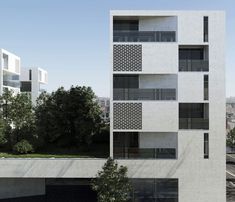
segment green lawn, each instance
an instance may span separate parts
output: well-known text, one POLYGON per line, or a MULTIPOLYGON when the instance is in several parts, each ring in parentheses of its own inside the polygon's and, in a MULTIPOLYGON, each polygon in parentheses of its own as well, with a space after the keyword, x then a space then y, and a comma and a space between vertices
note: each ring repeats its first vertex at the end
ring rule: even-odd
POLYGON ((54 147, 51 145, 34 153, 26 154, 15 154, 9 151, 0 150, 0 158, 107 158, 109 155, 109 145, 107 144, 94 144, 90 146, 90 149, 66 148, 62 148, 54 147))

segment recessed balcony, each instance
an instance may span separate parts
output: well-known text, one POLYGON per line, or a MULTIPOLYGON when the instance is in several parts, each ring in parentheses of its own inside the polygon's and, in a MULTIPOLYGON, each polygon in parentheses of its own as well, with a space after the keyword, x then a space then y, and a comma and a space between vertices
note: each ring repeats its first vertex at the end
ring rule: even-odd
POLYGON ((209 119, 207 118, 180 118, 179 121, 179 129, 201 129, 208 130, 209 128, 209 119))
POLYGON ((114 31, 113 34, 113 42, 175 42, 176 40, 176 32, 174 31, 114 31))
POLYGON ((207 60, 190 60, 184 59, 186 60, 180 59, 179 62, 179 70, 182 71, 194 71, 198 72, 203 71, 209 71, 209 61, 207 60))
POLYGON ((177 22, 177 17, 175 16, 156 16, 152 17, 148 16, 135 17, 125 16, 115 16, 113 20, 113 42, 175 42, 176 40, 177 22))
POLYGON ((113 91, 113 100, 176 100, 176 89, 146 89, 128 88, 115 88, 113 91))
POLYGON ((176 149, 172 148, 115 148, 114 151, 114 158, 119 159, 176 159, 176 149))
POLYGON ((141 100, 145 101, 150 100, 176 100, 177 98, 177 75, 141 75, 121 75, 117 74, 113 76, 113 100, 141 100))
POLYGON ((113 150, 114 158, 119 159, 177 159, 177 134, 173 133, 148 133, 144 132, 140 133, 136 132, 114 132, 114 146, 113 150))
POLYGON ((209 51, 208 46, 180 46, 179 49, 179 71, 191 71, 200 72, 209 71, 209 58, 208 60, 209 51))
POLYGON ((208 130, 209 128, 209 104, 207 103, 180 103, 179 106, 179 129, 199 129, 208 130))

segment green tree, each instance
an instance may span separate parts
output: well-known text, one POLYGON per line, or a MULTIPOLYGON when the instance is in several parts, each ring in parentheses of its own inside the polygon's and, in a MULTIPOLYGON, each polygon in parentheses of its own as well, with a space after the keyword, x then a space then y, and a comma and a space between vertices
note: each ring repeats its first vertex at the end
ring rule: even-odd
POLYGON ((35 117, 31 101, 26 94, 22 93, 23 94, 12 95, 14 94, 10 91, 6 90, 0 98, 0 100, 2 111, 3 126, 4 130, 2 130, 4 134, 2 137, 4 137, 6 142, 8 146, 12 149, 14 145, 24 139, 28 140, 32 144, 35 139, 37 138, 35 124, 35 117))
POLYGON ((231 147, 234 147, 235 145, 235 128, 234 128, 231 130, 230 131, 227 136, 227 145, 231 147))
POLYGON ((103 165, 102 171, 99 171, 97 177, 92 180, 92 189, 97 192, 99 202, 125 202, 129 200, 130 191, 132 190, 129 180, 127 176, 127 167, 122 166, 118 166, 117 162, 115 162, 112 158, 108 158, 107 162, 103 165))
POLYGON ((85 144, 89 145, 91 142, 91 138, 94 133, 99 130, 101 121, 100 118, 100 110, 98 105, 95 100, 95 95, 90 87, 82 87, 78 86, 74 87, 73 86, 68 90, 66 90, 62 87, 55 91, 50 94, 42 93, 37 101, 36 112, 36 117, 38 133, 43 139, 45 142, 54 143, 60 146, 67 146, 76 145, 74 146, 85 144))

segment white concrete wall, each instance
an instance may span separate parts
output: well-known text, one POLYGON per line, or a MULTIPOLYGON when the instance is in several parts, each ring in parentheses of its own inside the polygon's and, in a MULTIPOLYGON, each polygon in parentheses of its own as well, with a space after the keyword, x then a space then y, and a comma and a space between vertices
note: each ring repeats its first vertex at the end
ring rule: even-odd
POLYGON ((166 89, 171 88, 177 89, 177 76, 176 74, 166 75, 161 74, 157 75, 150 75, 143 74, 139 75, 139 88, 144 88, 142 89, 149 88, 162 88, 166 89))
POLYGON ((207 73, 195 72, 179 72, 178 77, 178 98, 179 102, 204 102, 204 74, 206 74, 207 73))
POLYGON ((198 13, 199 14, 192 14, 189 12, 181 12, 179 16, 178 17, 178 40, 179 44, 197 44, 195 45, 202 44, 203 42, 203 15, 198 13))
POLYGON ((20 178, 1 178, 0 181, 0 199, 7 199, 20 197, 24 197, 38 195, 44 195, 45 193, 45 179, 36 179, 30 178, 26 179, 20 178))
POLYGON ((163 101, 158 101, 160 102, 152 101, 144 101, 146 102, 142 102, 142 131, 151 132, 174 132, 178 131, 178 103, 175 101, 167 101, 169 102, 163 101))
POLYGON ((157 74, 155 73, 162 74, 174 74, 178 72, 178 47, 177 43, 165 42, 167 43, 161 42, 163 43, 142 43, 143 50, 142 55, 142 73, 148 74, 157 74))
POLYGON ((177 149, 178 141, 178 137, 177 133, 170 133, 164 132, 166 133, 147 132, 140 132, 139 135, 139 147, 142 148, 173 148, 177 149))
POLYGON ((3 54, 9 55, 8 56, 8 66, 7 70, 10 72, 17 73, 15 74, 20 74, 20 58, 17 56, 5 50, 1 49, 2 55, 1 54, 1 59, 3 59, 2 56, 3 58, 3 54), (17 60, 19 63, 19 67, 17 67, 17 60))

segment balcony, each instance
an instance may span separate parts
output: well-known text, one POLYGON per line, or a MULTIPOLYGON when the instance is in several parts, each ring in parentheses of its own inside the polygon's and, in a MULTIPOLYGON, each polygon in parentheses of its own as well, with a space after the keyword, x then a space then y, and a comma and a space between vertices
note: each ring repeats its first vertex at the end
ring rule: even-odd
POLYGON ((3 85, 6 86, 12 87, 15 88, 20 88, 20 82, 18 81, 3 81, 3 85))
POLYGON ((209 128, 209 119, 207 118, 179 118, 179 129, 201 129, 208 130, 209 128))
POLYGON ((176 89, 147 89, 129 88, 114 88, 113 91, 113 99, 116 100, 176 100, 176 89))
POLYGON ((207 60, 179 60, 179 71, 200 71, 204 72, 205 71, 209 71, 209 61, 207 60))
POLYGON ((176 149, 174 148, 114 148, 114 158, 119 159, 176 159, 176 149))
POLYGON ((176 40, 176 32, 174 31, 113 31, 113 42, 175 42, 176 40))

